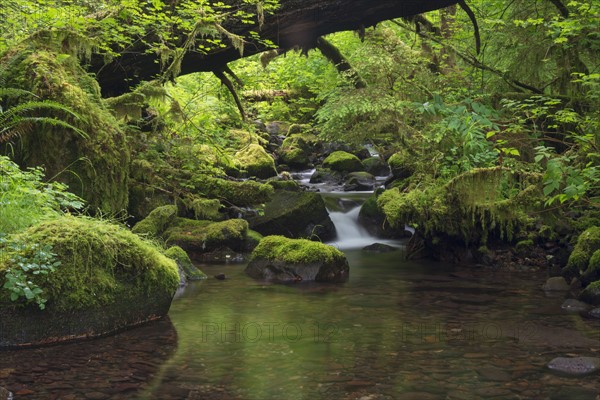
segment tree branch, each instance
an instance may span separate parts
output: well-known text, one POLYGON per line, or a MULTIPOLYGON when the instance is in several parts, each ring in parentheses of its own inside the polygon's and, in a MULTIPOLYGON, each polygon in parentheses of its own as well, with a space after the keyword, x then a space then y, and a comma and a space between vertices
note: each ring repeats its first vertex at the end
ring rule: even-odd
POLYGON ((223 85, 225 85, 232 95, 239 111, 241 116, 242 120, 246 120, 245 112, 242 104, 233 84, 230 80, 225 73, 223 69, 213 71, 216 77, 218 77, 223 85))

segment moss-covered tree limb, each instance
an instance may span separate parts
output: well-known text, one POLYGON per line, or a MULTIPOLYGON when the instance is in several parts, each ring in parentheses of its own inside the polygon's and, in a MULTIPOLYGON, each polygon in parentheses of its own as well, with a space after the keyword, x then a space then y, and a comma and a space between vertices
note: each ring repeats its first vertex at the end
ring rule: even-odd
POLYGON ((316 46, 327 59, 334 64, 339 73, 348 78, 357 89, 365 88, 368 85, 352 67, 348 61, 341 53, 338 48, 321 36, 316 42, 316 46))
MULTIPOLYGON (((221 24, 226 31, 245 40, 244 50, 241 54, 238 46, 224 38, 225 47, 217 46, 207 53, 191 50, 186 52, 178 65, 178 73, 185 74, 194 72, 219 70, 231 61, 264 51, 269 45, 266 39, 282 49, 290 49, 297 46, 303 49, 314 48, 318 38, 326 34, 372 26, 381 21, 418 14, 456 4, 457 0, 306 0, 280 0, 280 6, 274 15, 264 15, 264 21, 257 21, 253 24, 225 21, 221 24), (259 32, 262 40, 257 40, 250 32, 259 32)), ((103 96, 114 96, 127 92, 141 82, 151 80, 161 75, 160 54, 154 51, 147 51, 160 40, 150 32, 141 40, 137 40, 125 50, 115 49, 120 55, 107 64, 102 54, 93 55, 88 71, 95 74, 102 88, 103 96)), ((240 7, 252 13, 256 11, 255 6, 236 0, 224 0, 225 4, 240 7)), ((187 40, 187 35, 181 32, 171 32, 172 37, 181 36, 181 49, 187 40)))

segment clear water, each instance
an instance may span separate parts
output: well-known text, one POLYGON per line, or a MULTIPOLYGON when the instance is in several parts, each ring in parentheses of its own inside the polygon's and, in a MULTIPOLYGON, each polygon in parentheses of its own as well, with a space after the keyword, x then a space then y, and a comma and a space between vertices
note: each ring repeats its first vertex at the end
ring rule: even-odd
POLYGON ((242 265, 202 266, 209 275, 223 272, 230 278, 224 281, 212 279, 190 285, 174 300, 168 320, 99 340, 40 349, 0 352, 0 385, 25 394, 16 399, 258 399, 416 399, 543 398, 595 399, 600 387, 600 375, 572 379, 552 374, 545 366, 552 358, 569 354, 597 356, 600 351, 599 322, 561 311, 562 298, 546 298, 539 287, 544 275, 508 273, 431 263, 404 262, 398 253, 367 255, 358 251, 348 251, 351 270, 349 282, 339 285, 316 284, 268 285, 245 277, 242 265))

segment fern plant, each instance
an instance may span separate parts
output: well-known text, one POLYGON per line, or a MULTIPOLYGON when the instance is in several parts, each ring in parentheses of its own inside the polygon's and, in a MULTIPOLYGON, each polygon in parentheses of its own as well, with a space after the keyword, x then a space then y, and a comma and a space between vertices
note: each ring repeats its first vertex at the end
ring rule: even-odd
POLYGON ((62 116, 68 116, 76 119, 81 119, 79 115, 69 108, 55 101, 38 99, 36 95, 28 91, 15 88, 0 87, 0 143, 7 142, 16 137, 29 132, 36 127, 43 126, 58 127, 70 129, 86 139, 89 136, 83 131, 65 120, 62 116))

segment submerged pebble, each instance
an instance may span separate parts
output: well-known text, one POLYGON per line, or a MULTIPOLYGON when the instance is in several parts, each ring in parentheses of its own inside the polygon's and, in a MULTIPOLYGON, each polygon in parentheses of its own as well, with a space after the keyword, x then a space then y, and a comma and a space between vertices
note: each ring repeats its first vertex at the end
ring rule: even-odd
POLYGON ((600 370, 600 358, 594 357, 557 357, 550 361, 547 366, 550 370, 569 375, 578 376, 590 374, 600 370))

